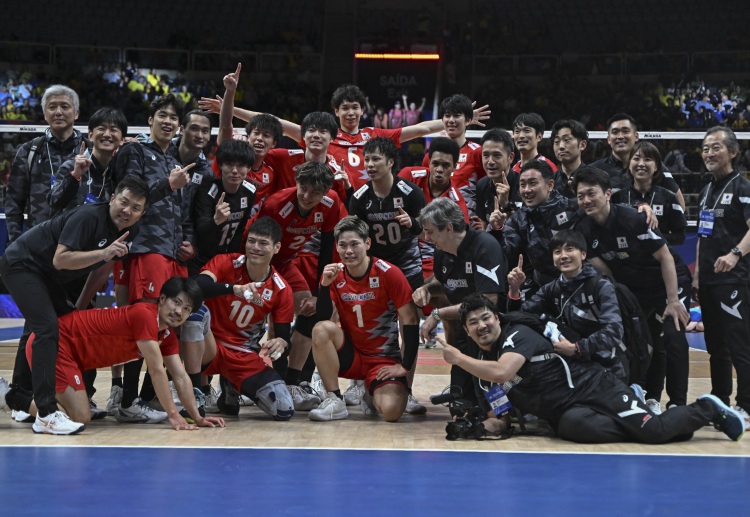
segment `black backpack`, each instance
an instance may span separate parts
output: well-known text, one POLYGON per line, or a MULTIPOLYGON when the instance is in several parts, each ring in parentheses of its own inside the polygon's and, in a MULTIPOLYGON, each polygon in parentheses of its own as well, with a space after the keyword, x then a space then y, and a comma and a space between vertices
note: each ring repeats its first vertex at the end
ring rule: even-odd
MULTIPOLYGON (((645 317, 637 299, 629 288, 609 277, 605 276, 614 286, 622 319, 624 332, 622 342, 624 344, 627 360, 625 364, 628 369, 628 375, 629 383, 643 384, 650 362, 653 348, 650 331, 645 317)), ((602 274, 586 279, 584 286, 584 293, 590 303, 595 316, 599 319, 599 310, 593 302, 597 283, 602 274)))

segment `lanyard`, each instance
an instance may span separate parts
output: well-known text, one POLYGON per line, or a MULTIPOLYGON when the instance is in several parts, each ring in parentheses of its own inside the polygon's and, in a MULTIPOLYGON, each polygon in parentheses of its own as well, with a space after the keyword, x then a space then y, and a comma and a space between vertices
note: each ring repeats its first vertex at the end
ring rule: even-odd
MULTIPOLYGON (((739 177, 739 172, 737 172, 733 178, 728 181, 722 190, 717 197, 711 210, 715 210, 716 206, 724 193, 729 186, 733 181, 739 177)), ((705 205, 709 198, 712 192, 713 184, 711 184, 708 189, 706 195, 700 204, 701 209, 705 209, 705 205)))

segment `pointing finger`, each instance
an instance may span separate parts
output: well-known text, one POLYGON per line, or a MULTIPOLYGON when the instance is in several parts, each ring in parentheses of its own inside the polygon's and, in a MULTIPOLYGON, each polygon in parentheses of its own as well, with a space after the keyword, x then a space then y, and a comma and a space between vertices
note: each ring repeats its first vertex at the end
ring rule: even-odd
POLYGON ((523 255, 519 255, 518 262, 518 266, 517 264, 518 269, 523 269, 523 255))
POLYGON ((222 193, 217 203, 218 204, 222 204, 224 202, 225 196, 225 192, 222 192, 222 193))
POLYGON ((80 152, 79 154, 83 156, 86 150, 86 142, 82 140, 81 145, 80 152))
POLYGON ((497 196, 494 196, 494 207, 496 211, 500 211, 499 200, 497 196))
POLYGON ((237 68, 234 74, 236 78, 239 76, 241 69, 242 66, 240 61, 240 63, 238 63, 237 68))
POLYGON ((127 231, 114 242, 116 242, 120 243, 125 241, 129 234, 129 231, 127 231))
POLYGON ((195 167, 196 163, 194 162, 185 167, 181 169, 181 171, 186 172, 195 167))

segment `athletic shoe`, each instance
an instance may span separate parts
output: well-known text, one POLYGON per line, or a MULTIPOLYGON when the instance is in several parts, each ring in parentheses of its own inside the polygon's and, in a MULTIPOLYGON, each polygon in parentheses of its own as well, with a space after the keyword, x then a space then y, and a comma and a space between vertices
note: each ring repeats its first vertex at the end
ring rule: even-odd
POLYGON ((427 413, 427 408, 423 405, 410 393, 408 397, 407 403, 405 411, 407 414, 414 415, 423 415, 427 413))
POLYGON ((240 408, 239 403, 239 395, 227 380, 220 376, 220 385, 221 391, 217 399, 217 406, 222 414, 230 416, 238 416, 240 408))
POLYGON ((315 392, 321 400, 321 401, 325 399, 327 394, 323 381, 316 369, 316 371, 313 374, 312 379, 311 386, 315 392))
POLYGON ((646 401, 646 405, 650 408, 652 413, 656 415, 661 415, 662 412, 660 402, 654 399, 647 399, 646 401))
POLYGON ((374 405, 372 396, 366 390, 361 399, 360 408, 364 416, 377 416, 377 410, 374 405))
POLYGON ((250 398, 244 395, 240 394, 239 399, 239 405, 242 406, 246 407, 255 406, 255 402, 250 398))
POLYGON ((5 398, 7 393, 10 391, 10 383, 4 379, 5 378, 0 377, 0 410, 6 410, 7 406, 5 398))
MULTIPOLYGON (((200 389, 196 387, 193 387, 193 390, 196 401, 196 405, 199 413, 201 417, 205 417, 206 413, 205 408, 206 401, 206 397, 200 389)), ((194 425, 196 422, 185 408, 180 410, 180 415, 190 424, 194 425)))
POLYGON ((34 416, 30 415, 30 414, 20 410, 13 410, 11 413, 11 418, 15 421, 21 423, 32 423, 36 420, 34 416))
POLYGON ((85 429, 84 424, 72 421, 66 414, 59 410, 44 417, 37 416, 31 429, 36 433, 41 434, 66 435, 75 434, 85 429))
POLYGON ((636 396, 643 404, 647 404, 645 397, 645 392, 639 384, 635 383, 630 385, 631 390, 633 391, 636 396))
POLYGON ((734 406, 733 409, 743 417, 745 424, 745 430, 750 430, 750 416, 744 409, 739 406, 734 406))
POLYGON ((310 389, 310 393, 306 389, 300 386, 294 385, 286 385, 293 400, 295 411, 309 411, 314 409, 321 404, 320 398, 316 395, 311 394, 312 388, 305 386, 310 389))
POLYGON ((346 419, 349 413, 345 402, 333 393, 328 393, 326 399, 316 408, 311 410, 308 416, 310 420, 317 421, 329 421, 342 419, 346 419))
POLYGON ((712 421, 715 428, 725 433, 731 439, 735 441, 739 441, 745 433, 745 422, 743 417, 731 407, 725 404, 717 397, 711 394, 707 394, 700 397, 700 400, 707 400, 713 404, 717 412, 717 414, 712 421))
POLYGON ((343 399, 347 406, 356 406, 360 404, 362 396, 365 390, 364 385, 364 381, 360 380, 352 380, 349 387, 343 395, 343 399))
POLYGON ((220 413, 220 411, 217 404, 218 400, 218 395, 216 391, 213 387, 210 387, 210 391, 208 395, 205 395, 205 412, 209 414, 216 414, 220 413))
POLYGON ((166 412, 155 410, 139 398, 136 398, 130 407, 125 408, 121 406, 115 416, 118 422, 125 423, 143 423, 154 424, 167 420, 168 416, 166 412))
POLYGON ((437 347, 437 343, 436 339, 429 339, 422 344, 423 348, 428 349, 432 349, 437 347))
POLYGON ((89 402, 91 416, 91 420, 97 420, 102 419, 108 415, 107 411, 99 409, 94 401, 90 397, 89 402))
POLYGON ((117 413, 121 404, 123 391, 123 388, 119 386, 113 385, 111 388, 109 397, 107 402, 106 411, 109 416, 115 416, 117 413))

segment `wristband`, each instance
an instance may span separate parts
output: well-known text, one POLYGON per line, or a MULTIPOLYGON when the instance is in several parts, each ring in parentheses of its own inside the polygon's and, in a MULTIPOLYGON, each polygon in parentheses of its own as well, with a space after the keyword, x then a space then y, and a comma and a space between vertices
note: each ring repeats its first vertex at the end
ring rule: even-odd
POLYGON ((512 300, 520 300, 522 299, 522 295, 520 293, 518 297, 514 297, 511 295, 511 291, 509 289, 508 294, 508 298, 512 300))

